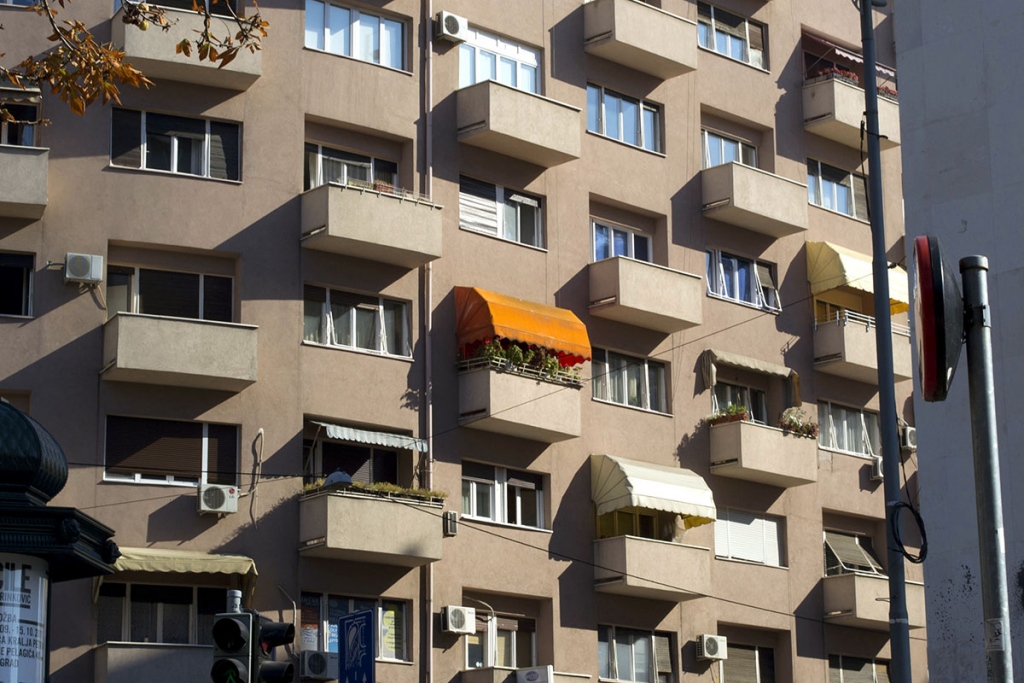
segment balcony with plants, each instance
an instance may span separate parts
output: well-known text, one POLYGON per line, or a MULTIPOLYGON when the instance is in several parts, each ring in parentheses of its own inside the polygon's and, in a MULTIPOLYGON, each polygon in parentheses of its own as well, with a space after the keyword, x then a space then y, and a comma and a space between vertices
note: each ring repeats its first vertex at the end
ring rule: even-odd
POLYGON ((755 422, 747 408, 739 404, 731 404, 704 419, 710 430, 710 461, 712 473, 719 476, 745 480, 785 488, 817 482, 817 439, 819 428, 799 407, 790 407, 783 412, 777 426, 755 422))

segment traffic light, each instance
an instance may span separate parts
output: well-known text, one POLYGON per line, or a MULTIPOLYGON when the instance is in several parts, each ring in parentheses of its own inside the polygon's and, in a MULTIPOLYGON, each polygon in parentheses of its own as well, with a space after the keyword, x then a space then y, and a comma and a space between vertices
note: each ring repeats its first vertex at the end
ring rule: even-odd
POLYGON ((295 633, 294 625, 290 623, 274 622, 267 617, 259 616, 258 612, 253 620, 257 633, 253 640, 251 667, 253 675, 250 683, 276 683, 291 682, 294 677, 294 665, 289 661, 279 662, 267 661, 273 649, 279 646, 290 644, 294 641, 295 633))
POLYGON ((254 650, 252 637, 254 620, 254 615, 245 611, 216 614, 212 631, 214 643, 214 660, 210 674, 213 683, 254 683, 255 679, 250 677, 250 664, 254 650))

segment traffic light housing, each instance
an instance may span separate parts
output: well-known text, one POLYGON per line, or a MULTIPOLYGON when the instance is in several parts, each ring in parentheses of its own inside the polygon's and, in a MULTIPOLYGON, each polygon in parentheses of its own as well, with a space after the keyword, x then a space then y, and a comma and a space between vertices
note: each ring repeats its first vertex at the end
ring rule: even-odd
POLYGON ((273 649, 279 646, 290 644, 294 641, 295 633, 294 625, 290 623, 274 622, 267 617, 260 616, 256 614, 254 620, 254 625, 257 631, 253 640, 251 667, 253 674, 251 683, 290 683, 294 677, 294 666, 291 661, 278 662, 274 661, 268 661, 273 649))
POLYGON ((218 613, 215 617, 212 632, 214 644, 214 659, 210 674, 213 683, 254 683, 257 679, 251 677, 254 646, 253 635, 254 615, 247 612, 218 613))

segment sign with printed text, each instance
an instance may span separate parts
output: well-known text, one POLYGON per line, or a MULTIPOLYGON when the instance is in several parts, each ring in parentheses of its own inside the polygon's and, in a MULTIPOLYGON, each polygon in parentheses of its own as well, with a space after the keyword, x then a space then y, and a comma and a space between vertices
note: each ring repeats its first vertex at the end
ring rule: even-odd
POLYGON ((21 554, 0 553, 0 683, 44 683, 46 672, 46 623, 48 587, 48 564, 42 559, 21 554))
POLYGON ((340 617, 338 623, 339 683, 375 683, 376 636, 373 609, 356 612, 340 617))

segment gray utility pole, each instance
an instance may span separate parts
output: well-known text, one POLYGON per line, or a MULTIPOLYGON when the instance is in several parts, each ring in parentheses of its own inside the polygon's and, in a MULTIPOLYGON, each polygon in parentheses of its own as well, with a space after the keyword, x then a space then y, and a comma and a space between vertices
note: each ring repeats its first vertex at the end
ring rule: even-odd
POLYGON ((970 256, 959 260, 964 296, 965 323, 972 436, 985 639, 985 651, 988 681, 995 683, 1012 683, 1013 678, 1005 555, 1004 530, 1002 514, 991 340, 991 323, 987 281, 988 261, 984 256, 970 256))
POLYGON ((873 281, 878 363, 880 416, 886 513, 887 557, 890 602, 889 607, 891 656, 890 677, 892 683, 912 683, 909 638, 909 627, 906 597, 904 557, 893 537, 892 526, 895 504, 901 500, 900 479, 900 455, 894 382, 892 331, 884 224, 879 136, 876 58, 872 8, 876 1, 885 4, 884 0, 860 0, 866 120, 868 163, 868 193, 873 252, 873 281))

